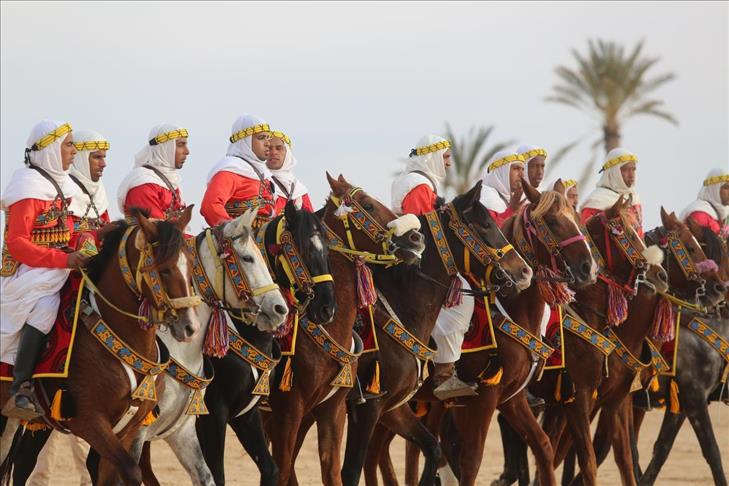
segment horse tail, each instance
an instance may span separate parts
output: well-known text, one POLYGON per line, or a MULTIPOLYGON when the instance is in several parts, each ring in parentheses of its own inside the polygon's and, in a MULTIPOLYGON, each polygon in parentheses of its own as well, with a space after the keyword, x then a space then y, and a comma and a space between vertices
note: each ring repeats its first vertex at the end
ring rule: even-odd
POLYGON ((2 435, 9 433, 13 434, 12 441, 5 457, 0 465, 0 484, 9 486, 11 483, 14 460, 17 453, 24 428, 16 421, 16 428, 14 431, 8 430, 8 426, 13 423, 5 417, 2 417, 5 423, 2 426, 2 435))

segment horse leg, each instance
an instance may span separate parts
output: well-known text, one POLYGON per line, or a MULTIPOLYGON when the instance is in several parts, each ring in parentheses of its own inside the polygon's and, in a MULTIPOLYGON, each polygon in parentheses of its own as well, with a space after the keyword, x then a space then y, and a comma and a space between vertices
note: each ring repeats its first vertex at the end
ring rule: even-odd
POLYGON ((522 483, 522 471, 523 467, 522 460, 522 456, 526 457, 526 444, 521 437, 508 422, 501 412, 497 417, 497 421, 501 432, 501 436, 504 459, 504 468, 498 479, 492 482, 490 486, 509 486, 518 480, 520 485, 529 483, 528 464, 526 470, 526 483, 522 483))
POLYGON ((38 456, 50 437, 53 429, 44 429, 34 432, 27 430, 24 431, 17 445, 17 450, 14 455, 13 472, 13 484, 24 485, 27 481, 35 468, 37 463, 38 456))
POLYGON ((379 423, 375 429, 367 451, 367 455, 365 459, 364 470, 365 482, 366 486, 378 486, 377 468, 379 467, 383 480, 384 486, 397 486, 398 482, 396 473, 389 453, 390 445, 396 434, 379 423))
POLYGON ((500 407, 501 412, 515 429, 526 441, 535 456, 537 469, 541 484, 549 486, 557 486, 553 468, 554 454, 549 438, 542 429, 533 414, 527 401, 526 392, 522 391, 515 397, 500 407))
POLYGON ((640 479, 640 486, 652 486, 656 479, 671 450, 676 437, 687 415, 682 412, 675 414, 666 409, 659 434, 653 448, 653 456, 648 466, 640 479))
POLYGON ((322 474, 322 481, 324 485, 342 485, 341 455, 340 451, 343 440, 346 417, 346 410, 344 402, 344 398, 349 389, 339 390, 333 397, 314 408, 312 412, 316 420, 319 451, 322 474))
POLYGON ((465 401, 465 407, 451 409, 452 422, 456 429, 460 440, 460 450, 458 456, 458 465, 457 474, 462 486, 475 485, 478 473, 483 457, 483 452, 488 431, 492 417, 495 411, 498 398, 498 394, 480 386, 479 392, 481 396, 465 401))
POLYGON ((644 409, 633 407, 633 428, 635 432, 636 443, 639 436, 639 432, 641 427, 647 411, 644 409))
POLYGON ((405 445, 405 456, 406 460, 405 479, 405 485, 415 485, 419 475, 419 469, 420 449, 414 444, 406 440, 405 445))
MULTIPOLYGON (((608 452, 612 442, 614 458, 621 476, 622 485, 632 486, 636 484, 636 479, 634 473, 629 431, 630 423, 629 416, 632 406, 632 401, 624 397, 617 406, 613 404, 607 404, 603 406, 599 419, 596 433, 594 449, 596 456, 596 461, 599 454, 604 459, 608 452)), ((582 485, 582 472, 573 481, 572 485, 582 485)))
POLYGON ((140 467, 142 471, 143 483, 146 486, 160 486, 160 484, 153 472, 151 461, 151 442, 145 442, 142 451, 139 462, 140 467))
POLYGON ((251 411, 230 421, 231 426, 239 440, 251 458, 256 464, 261 475, 260 485, 264 486, 274 486, 278 481, 278 469, 268 449, 267 441, 264 430, 260 410, 255 406, 251 411))
MULTIPOLYGON (((575 400, 571 403, 564 406, 564 414, 577 455, 584 484, 591 486, 595 485, 597 480, 597 469, 596 460, 592 443, 590 431, 590 412, 592 405, 592 389, 580 387, 576 391, 575 400)), ((564 450, 565 455, 569 447, 564 450)), ((559 464, 555 463, 555 467, 559 464)))
POLYGON ((568 486, 574 477, 575 476, 576 454, 573 446, 568 452, 563 462, 563 467, 562 480, 561 482, 562 486, 568 486))
POLYGON ((195 417, 188 417, 182 425, 172 434, 165 439, 180 462, 186 470, 195 486, 203 485, 208 486, 214 486, 215 484, 212 474, 206 463, 196 434, 195 425, 195 417))
POLYGON ((420 478, 419 486, 433 485, 442 454, 437 438, 422 424, 407 404, 399 407, 386 413, 382 417, 382 423, 394 432, 417 445, 423 453, 425 460, 423 471, 420 478))
POLYGON ((708 406, 704 400, 695 400, 695 403, 688 404, 685 410, 689 420, 701 447, 702 453, 711 470, 715 485, 720 486, 726 486, 727 482, 722 465, 721 457, 711 421, 708 411, 708 406))
POLYGON ((137 461, 126 450, 131 447, 134 437, 131 433, 123 442, 115 435, 109 422, 100 416, 83 420, 83 426, 73 428, 76 433, 93 447, 100 457, 98 468, 97 484, 101 485, 112 484, 115 478, 120 474, 126 483, 132 485, 138 485, 142 483, 142 473, 137 461))
POLYGON ((196 433, 203 457, 211 473, 216 484, 221 486, 225 484, 224 458, 225 446, 225 438, 227 422, 229 415, 229 410, 223 399, 206 402, 210 413, 207 415, 202 415, 197 418, 195 425, 196 433))
POLYGON ((294 391, 289 392, 283 405, 280 409, 274 406, 275 414, 267 423, 268 436, 271 442, 273 458, 279 469, 279 480, 278 484, 284 486, 288 485, 293 473, 294 454, 305 407, 299 394, 294 391))
POLYGON ((347 434, 344 460, 341 472, 341 477, 343 485, 358 485, 373 433, 382 414, 382 400, 373 400, 360 405, 349 402, 346 406, 357 407, 356 411, 350 414, 347 423, 347 434), (356 413, 356 420, 352 419, 356 413))
MULTIPOLYGON (((6 460, 8 457, 16 434, 20 427, 20 419, 10 418, 0 415, 0 464, 5 465, 6 460)), ((21 429, 20 433, 23 433, 21 429)))

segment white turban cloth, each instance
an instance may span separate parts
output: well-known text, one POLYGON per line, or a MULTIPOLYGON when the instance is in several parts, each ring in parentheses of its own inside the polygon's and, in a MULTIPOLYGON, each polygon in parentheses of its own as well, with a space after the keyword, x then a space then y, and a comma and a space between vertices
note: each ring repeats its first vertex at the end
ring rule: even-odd
MULTIPOLYGON (((235 173, 244 177, 259 180, 259 176, 256 172, 256 170, 262 175, 264 179, 270 179, 271 173, 266 165, 266 161, 259 159, 253 151, 252 146, 252 134, 229 144, 225 157, 215 164, 209 173, 207 179, 208 184, 217 173, 223 171, 235 173)), ((245 114, 238 117, 233 124, 231 136, 247 129, 259 126, 266 129, 264 131, 270 131, 267 122, 255 115, 249 114, 245 114)))
MULTIPOLYGON (((680 216, 683 221, 692 213, 698 211, 703 211, 719 220, 720 224, 724 225, 729 224, 729 206, 722 204, 720 192, 722 186, 727 181, 718 181, 715 183, 707 185, 702 184, 700 191, 698 192, 697 199, 683 210, 680 216)), ((705 181, 715 177, 717 178, 722 176, 729 177, 729 170, 725 169, 713 169, 706 175, 705 181)))
MULTIPOLYGON (((98 213, 97 215, 91 206, 89 196, 80 189, 72 200, 69 209, 75 216, 80 217, 98 218, 108 210, 108 200, 105 188, 101 180, 95 182, 91 179, 89 158, 92 152, 97 150, 82 149, 77 151, 72 165, 69 172, 84 185, 93 198, 96 209, 98 213)), ((78 148, 79 144, 98 142, 108 142, 107 138, 97 132, 90 130, 79 130, 74 133, 74 143, 78 148)))
MULTIPOLYGON (((640 199, 636 191, 635 185, 628 187, 623 178, 620 169, 625 165, 631 162, 637 162, 637 156, 635 161, 625 161, 603 170, 602 175, 597 184, 597 188, 588 196, 582 208, 592 208, 602 210, 608 209, 613 206, 621 195, 626 197, 632 194, 632 205, 640 205, 640 199)), ((630 151, 620 148, 615 148, 606 155, 603 167, 611 161, 620 157, 632 155, 630 151)))
MULTIPOLYGON (((484 173, 482 177, 482 187, 480 199, 481 203, 487 208, 498 213, 504 212, 507 208, 511 196, 510 177, 510 173, 512 165, 517 164, 524 168, 523 159, 507 163, 484 173)), ((496 162, 510 156, 516 156, 516 152, 513 150, 500 150, 492 156, 487 165, 487 169, 496 162)))
POLYGON ((308 193, 308 189, 294 176, 293 169, 297 165, 297 160, 294 155, 290 144, 284 141, 284 145, 286 153, 282 166, 278 169, 270 170, 273 177, 285 188, 287 192, 290 192, 289 199, 298 202, 301 197, 308 193))
POLYGON ((175 168, 176 138, 150 146, 149 141, 163 134, 182 129, 182 127, 174 124, 165 123, 155 126, 150 130, 147 141, 144 146, 135 156, 135 163, 133 169, 120 184, 117 194, 117 201, 120 212, 124 212, 124 205, 127 193, 133 188, 150 183, 168 189, 167 184, 153 171, 142 167, 146 165, 152 166, 161 172, 169 181, 174 189, 179 189, 180 179, 179 171, 175 168))
POLYGON ((420 155, 414 154, 410 156, 404 171, 399 175, 393 183, 391 193, 391 200, 393 211, 400 214, 402 202, 411 190, 420 185, 426 184, 437 194, 440 190, 446 176, 446 170, 444 156, 450 145, 446 139, 437 135, 430 134, 421 138, 413 150, 422 149, 444 142, 448 143, 446 147, 420 155), (420 171, 428 176, 426 177, 414 171, 420 171))
MULTIPOLYGON (((52 133, 67 123, 53 120, 43 120, 34 126, 26 142, 30 163, 42 169, 58 184, 66 198, 74 197, 76 193, 76 185, 68 178, 68 172, 63 170, 61 147, 68 134, 64 134, 54 140, 46 146, 38 150, 29 150, 44 137, 52 133)), ((57 197, 57 191, 51 182, 44 177, 37 171, 28 167, 21 167, 14 172, 7 186, 3 192, 0 202, 0 207, 4 210, 19 200, 30 198, 51 201, 57 197)))

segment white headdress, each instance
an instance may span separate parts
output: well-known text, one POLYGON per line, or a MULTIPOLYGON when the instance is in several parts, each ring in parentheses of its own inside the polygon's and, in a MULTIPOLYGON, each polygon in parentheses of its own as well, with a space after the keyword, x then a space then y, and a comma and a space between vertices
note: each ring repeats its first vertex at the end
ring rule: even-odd
POLYGON ((238 117, 232 125, 232 134, 229 138, 230 143, 225 156, 213 166, 207 177, 207 183, 219 172, 223 171, 232 172, 247 178, 259 179, 258 172, 265 178, 270 178, 271 174, 266 165, 265 161, 258 158, 252 148, 252 135, 264 132, 270 132, 270 127, 262 118, 251 114, 246 114, 238 117))
POLYGON ((401 209, 402 201, 412 189, 422 184, 427 184, 437 194, 446 176, 446 169, 443 155, 451 146, 451 142, 437 135, 426 135, 420 139, 416 147, 412 149, 405 170, 393 183, 391 193, 392 208, 397 214, 401 209))
POLYGON ((500 213, 506 210, 508 202, 511 196, 510 177, 511 166, 514 164, 519 164, 524 168, 524 158, 512 150, 501 150, 492 156, 487 165, 487 169, 482 178, 483 182, 480 199, 481 203, 489 209, 500 213))
POLYGON ((696 200, 681 212, 681 219, 685 220, 690 214, 696 211, 703 211, 718 219, 723 224, 729 224, 729 206, 722 204, 720 193, 721 187, 725 184, 729 183, 729 171, 726 169, 712 169, 704 180, 696 200))
POLYGON ((605 161, 601 169, 602 175, 597 184, 597 188, 589 195, 583 207, 604 210, 614 205, 621 195, 627 196, 632 194, 632 201, 633 205, 640 204, 640 199, 637 193, 634 185, 629 187, 624 180, 620 168, 625 165, 632 162, 637 164, 638 158, 626 149, 619 148, 615 148, 606 155, 605 161))
POLYGON ((74 177, 87 189, 93 198, 98 216, 91 206, 89 196, 80 189, 69 206, 69 210, 76 216, 80 217, 87 216, 93 218, 100 217, 108 208, 108 201, 105 187, 100 180, 95 182, 91 179, 89 159, 92 152, 100 150, 108 150, 110 146, 109 141, 102 135, 92 130, 79 130, 74 133, 74 144, 77 150, 74 160, 69 172, 74 177))

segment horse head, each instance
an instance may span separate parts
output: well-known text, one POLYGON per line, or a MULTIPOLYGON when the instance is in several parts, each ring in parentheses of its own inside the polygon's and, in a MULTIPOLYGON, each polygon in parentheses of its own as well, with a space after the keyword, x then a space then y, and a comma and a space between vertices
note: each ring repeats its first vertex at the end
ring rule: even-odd
POLYGON ((352 185, 340 175, 336 180, 326 173, 332 191, 324 209, 322 220, 330 228, 344 239, 353 250, 379 256, 382 263, 389 257, 394 257, 409 265, 418 263, 425 248, 424 237, 419 231, 420 227, 419 220, 413 215, 396 216, 390 209, 361 189, 352 185))
POLYGON ((685 221, 689 229, 701 246, 708 258, 712 259, 718 266, 718 274, 726 290, 726 296, 724 306, 729 302, 729 237, 723 238, 712 231, 710 227, 701 226, 696 223, 690 217, 685 221))

